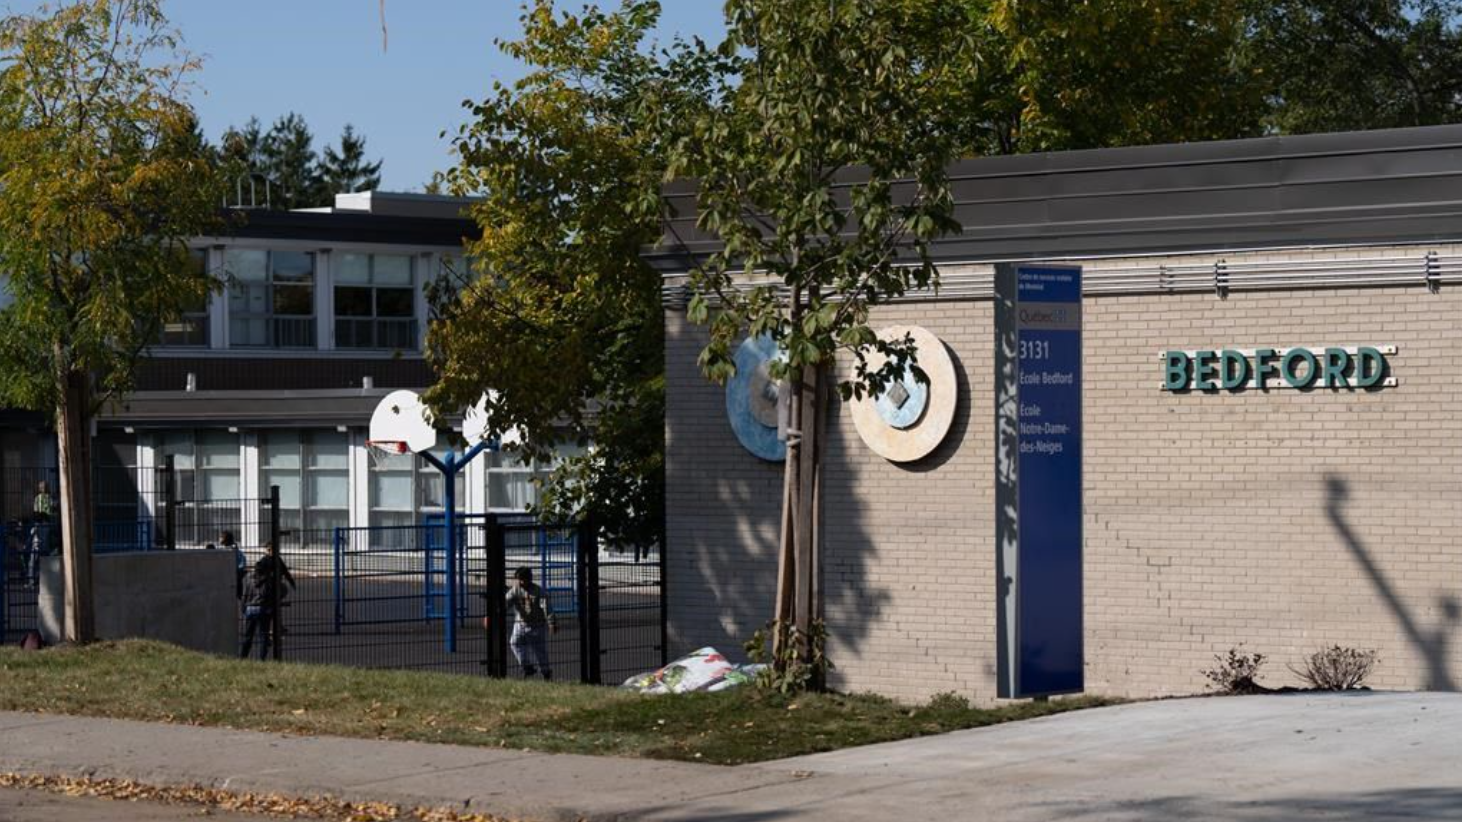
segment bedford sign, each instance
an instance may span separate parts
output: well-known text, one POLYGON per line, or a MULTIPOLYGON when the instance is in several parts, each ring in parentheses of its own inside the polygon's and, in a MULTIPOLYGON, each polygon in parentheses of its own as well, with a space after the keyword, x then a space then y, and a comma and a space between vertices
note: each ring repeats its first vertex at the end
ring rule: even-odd
POLYGON ((1396 353, 1396 346, 1367 346, 1263 348, 1250 350, 1216 349, 1190 351, 1172 350, 1161 353, 1164 374, 1163 389, 1169 391, 1235 391, 1245 389, 1291 388, 1370 389, 1395 386, 1387 357, 1396 353))

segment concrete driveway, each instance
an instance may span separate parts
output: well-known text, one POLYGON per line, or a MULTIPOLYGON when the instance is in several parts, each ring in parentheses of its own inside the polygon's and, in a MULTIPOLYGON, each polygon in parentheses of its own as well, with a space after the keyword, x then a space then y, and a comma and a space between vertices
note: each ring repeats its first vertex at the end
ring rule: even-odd
POLYGON ((756 768, 812 774, 797 784, 778 785, 720 800, 713 798, 648 817, 658 819, 784 820, 791 819, 885 820, 908 818, 976 820, 1128 820, 1146 822, 1188 820, 1374 822, 1378 820, 1462 821, 1462 694, 1356 693, 1168 700, 1078 712, 1038 720, 781 761, 756 768))

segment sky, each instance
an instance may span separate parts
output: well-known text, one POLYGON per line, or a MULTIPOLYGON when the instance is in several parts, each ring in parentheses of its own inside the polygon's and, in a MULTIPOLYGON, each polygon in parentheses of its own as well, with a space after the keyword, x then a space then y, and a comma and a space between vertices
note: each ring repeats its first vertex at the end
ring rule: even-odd
MULTIPOLYGON (((438 137, 444 129, 451 133, 468 118, 461 102, 486 97, 494 80, 510 81, 521 76, 525 69, 498 51, 493 40, 518 36, 520 0, 385 0, 387 44, 383 52, 379 0, 164 0, 164 12, 183 36, 187 49, 205 59, 191 99, 208 137, 215 142, 230 125, 241 125, 254 115, 266 126, 290 111, 301 113, 313 131, 316 151, 337 140, 346 122, 366 137, 368 158, 384 160, 381 189, 418 192, 435 171, 450 167, 449 141, 438 137)), ((662 0, 661 38, 667 40, 675 33, 713 38, 724 30, 718 0, 662 0)), ((0 0, 0 9, 26 14, 42 4, 28 0, 0 0)), ((559 0, 560 9, 579 9, 580 0, 559 0)), ((617 0, 600 0, 603 7, 617 6, 617 0)))

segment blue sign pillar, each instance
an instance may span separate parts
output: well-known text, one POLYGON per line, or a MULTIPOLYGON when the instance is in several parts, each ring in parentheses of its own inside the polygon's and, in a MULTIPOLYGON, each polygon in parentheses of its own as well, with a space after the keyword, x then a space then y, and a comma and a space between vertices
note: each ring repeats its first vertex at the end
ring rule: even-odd
POLYGON ((1081 268, 1068 266, 1008 264, 996 267, 996 439, 998 622, 999 635, 998 696, 1005 698, 1035 697, 1082 692, 1084 685, 1082 534, 1081 268))

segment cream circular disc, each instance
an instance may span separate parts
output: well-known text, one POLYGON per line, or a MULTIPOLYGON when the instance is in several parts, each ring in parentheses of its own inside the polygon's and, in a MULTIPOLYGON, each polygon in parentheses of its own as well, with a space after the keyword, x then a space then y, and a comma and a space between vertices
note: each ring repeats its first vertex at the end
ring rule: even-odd
MULTIPOLYGON (((916 362, 930 380, 927 385, 917 382, 908 371, 877 397, 865 397, 852 403, 851 412, 856 429, 866 445, 876 453, 893 462, 912 462, 927 456, 941 443, 951 428, 957 403, 958 384, 953 361, 941 339, 920 326, 893 326, 880 330, 878 337, 892 341, 911 335, 916 345, 916 362)), ((884 361, 881 355, 872 352, 869 356, 869 370, 881 367, 884 361)))

